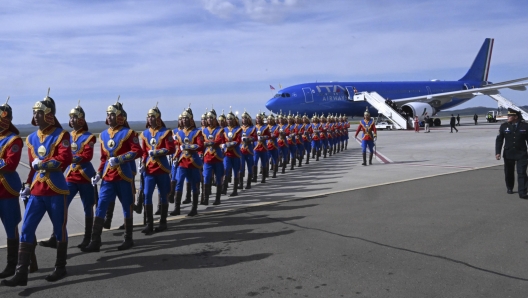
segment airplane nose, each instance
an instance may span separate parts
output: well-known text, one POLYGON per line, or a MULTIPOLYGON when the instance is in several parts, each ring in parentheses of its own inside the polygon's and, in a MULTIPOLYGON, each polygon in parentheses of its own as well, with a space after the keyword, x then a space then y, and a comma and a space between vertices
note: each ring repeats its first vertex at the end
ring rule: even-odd
POLYGON ((267 105, 265 105, 268 110, 273 111, 275 110, 276 111, 277 106, 278 102, 277 104, 277 98, 272 98, 265 104, 267 105))

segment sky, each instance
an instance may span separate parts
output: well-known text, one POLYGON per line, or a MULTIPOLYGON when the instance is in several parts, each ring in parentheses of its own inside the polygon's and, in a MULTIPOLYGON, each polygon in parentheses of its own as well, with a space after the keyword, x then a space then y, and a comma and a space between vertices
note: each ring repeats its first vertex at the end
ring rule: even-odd
MULTIPOLYGON (((57 102, 57 118, 63 123, 68 122, 68 112, 80 101, 89 122, 105 120, 107 105, 114 104, 119 94, 130 121, 143 121, 147 111, 158 103, 164 120, 174 120, 190 103, 196 119, 212 106, 217 110, 247 111, 253 115, 260 110, 265 111, 265 102, 275 94, 269 86, 276 88, 316 81, 353 81, 459 80, 466 72, 486 37, 495 38, 489 81, 498 82, 528 76, 528 33, 527 1, 452 0, 428 1, 271 0, 255 0, 105 1, 61 1, 3 1, 0 8, 0 98, 9 96, 14 112, 14 124, 30 123, 33 103, 44 98, 50 86, 50 96, 57 102)), ((528 92, 506 90, 501 93, 519 105, 528 105, 528 92)), ((495 107, 496 102, 482 95, 458 107, 484 106, 495 107)))

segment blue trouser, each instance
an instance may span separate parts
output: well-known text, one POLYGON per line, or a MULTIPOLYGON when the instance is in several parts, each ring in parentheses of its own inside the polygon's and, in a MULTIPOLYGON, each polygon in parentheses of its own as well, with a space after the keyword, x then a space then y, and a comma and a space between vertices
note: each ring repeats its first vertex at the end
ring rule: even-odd
POLYGON ((145 196, 145 200, 144 205, 152 205, 152 199, 156 184, 158 187, 158 193, 161 204, 168 204, 167 199, 168 195, 170 191, 170 178, 168 173, 161 173, 163 174, 152 175, 148 174, 144 174, 144 186, 143 192, 145 196))
POLYGON ((371 154, 373 152, 374 142, 373 140, 362 140, 361 146, 362 148, 362 152, 365 153, 366 153, 367 145, 371 154))
POLYGON ((282 157, 284 160, 288 159, 289 154, 289 150, 288 146, 279 146, 279 151, 282 156, 282 157))
POLYGON ((205 184, 211 184, 211 182, 214 172, 216 185, 222 184, 222 180, 224 175, 224 166, 223 162, 218 162, 214 163, 204 163, 203 171, 204 183, 205 184))
POLYGON ((98 205, 96 211, 96 217, 100 217, 104 218, 109 204, 115 202, 116 196, 118 197, 122 205, 123 215, 124 213, 124 218, 133 218, 133 212, 132 208, 134 199, 133 192, 133 187, 132 183, 125 180, 109 181, 105 181, 103 180, 100 188, 98 205))
POLYGON ((297 148, 296 144, 292 145, 288 145, 291 159, 296 159, 297 148))
POLYGON ((278 163, 279 154, 279 150, 277 149, 271 149, 273 150, 268 150, 268 158, 272 158, 271 159, 273 165, 277 165, 278 163))
POLYGON ((93 217, 94 213, 93 211, 93 207, 95 204, 95 199, 94 186, 90 183, 79 183, 67 182, 70 193, 68 196, 68 208, 76 194, 79 192, 84 209, 85 217, 93 217))
POLYGON ((240 159, 241 163, 240 168, 240 173, 243 177, 245 173, 245 168, 247 162, 248 173, 248 177, 252 177, 253 173, 252 172, 252 168, 254 165, 254 156, 250 154, 242 154, 240 159))
POLYGON ((297 145, 297 152, 298 152, 300 157, 303 157, 304 155, 304 144, 302 143, 298 144, 297 145))
POLYGON ((265 151, 255 151, 254 160, 254 165, 257 166, 258 164, 259 158, 260 160, 262 168, 263 167, 268 165, 269 159, 268 151, 267 150, 265 151))
POLYGON ((311 142, 309 141, 305 141, 304 144, 304 149, 307 155, 310 155, 311 153, 311 147, 312 149, 311 142))
POLYGON ((185 182, 186 178, 188 183, 190 183, 192 188, 192 192, 197 193, 199 190, 199 185, 201 181, 201 176, 200 169, 196 168, 186 168, 180 167, 178 171, 177 178, 176 192, 183 192, 183 186, 185 182))
POLYGON ((33 243, 35 240, 35 232, 46 211, 47 211, 53 225, 53 231, 57 241, 64 242, 68 242, 68 237, 66 228, 68 213, 67 195, 41 196, 30 195, 26 208, 20 238, 20 242, 33 243))
POLYGON ((319 151, 321 148, 321 140, 312 140, 311 143, 311 147, 316 149, 316 151, 319 151))
POLYGON ((171 181, 176 181, 178 173, 179 166, 174 166, 174 164, 171 168, 171 172, 170 177, 171 175, 171 181))
POLYGON ((225 170, 226 176, 231 176, 231 171, 233 172, 233 176, 234 178, 238 178, 239 177, 240 167, 240 158, 238 157, 226 157, 224 158, 225 170))
POLYGON ((18 225, 21 220, 21 214, 19 202, 18 197, 13 198, 6 198, 0 199, 0 218, 4 226, 7 236, 7 238, 11 239, 18 238, 18 225))
POLYGON ((328 139, 322 139, 321 141, 321 145, 322 149, 327 149, 328 147, 328 139))

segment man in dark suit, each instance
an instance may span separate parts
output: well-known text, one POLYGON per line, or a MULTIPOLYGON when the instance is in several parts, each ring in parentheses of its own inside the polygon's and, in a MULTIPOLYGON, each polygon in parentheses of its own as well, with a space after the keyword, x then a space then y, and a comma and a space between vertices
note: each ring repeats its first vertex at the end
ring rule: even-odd
POLYGON ((455 126, 456 124, 456 120, 453 114, 452 113, 450 121, 451 132, 452 134, 453 130, 454 128, 458 134, 458 130, 455 126))
POLYGON ((508 194, 513 194, 514 181, 514 170, 516 167, 518 182, 518 193, 520 198, 524 199, 528 199, 526 187, 527 177, 528 155, 527 149, 528 135, 528 124, 519 120, 519 112, 512 109, 508 109, 508 118, 507 122, 502 124, 499 129, 499 133, 496 139, 496 159, 500 161, 501 151, 503 152, 504 163, 505 179, 508 194), (502 149, 504 143, 504 151, 502 149))

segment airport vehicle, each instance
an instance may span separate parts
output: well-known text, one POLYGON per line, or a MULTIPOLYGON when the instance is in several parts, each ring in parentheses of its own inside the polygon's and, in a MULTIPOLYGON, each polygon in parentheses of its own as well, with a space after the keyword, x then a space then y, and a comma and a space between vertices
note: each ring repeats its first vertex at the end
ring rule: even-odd
POLYGON ((387 121, 379 121, 381 122, 377 122, 375 126, 377 130, 385 130, 383 129, 391 130, 393 129, 393 125, 387 121))
MULTIPOLYGON (((528 84, 528 77, 497 83, 488 82, 488 76, 494 39, 486 38, 469 70, 459 81, 442 81, 438 80, 406 82, 327 82, 305 83, 284 88, 278 91, 273 98, 269 99, 265 106, 272 111, 290 111, 311 116, 315 113, 336 114, 345 114, 349 116, 362 116, 367 106, 374 117, 380 113, 390 119, 398 129, 409 129, 409 123, 407 119, 413 119, 416 115, 422 121, 426 112, 432 117, 439 111, 455 107, 479 95, 488 95, 499 103, 504 108, 513 107, 518 110, 522 110, 516 106, 512 102, 500 95, 499 90, 505 88, 521 91, 525 91, 528 84)), ((440 125, 440 118, 433 118, 434 125, 440 125)), ((523 111, 523 117, 528 120, 528 113, 523 111)))
POLYGON ((507 120, 507 116, 506 115, 502 115, 501 111, 493 110, 491 111, 489 111, 486 116, 486 119, 488 123, 494 123, 494 122, 507 120))

